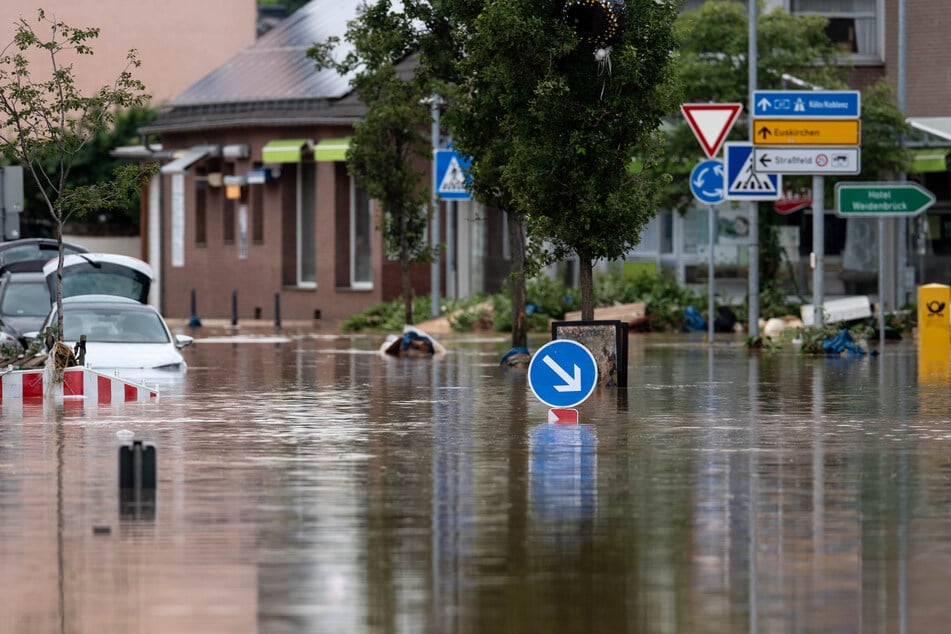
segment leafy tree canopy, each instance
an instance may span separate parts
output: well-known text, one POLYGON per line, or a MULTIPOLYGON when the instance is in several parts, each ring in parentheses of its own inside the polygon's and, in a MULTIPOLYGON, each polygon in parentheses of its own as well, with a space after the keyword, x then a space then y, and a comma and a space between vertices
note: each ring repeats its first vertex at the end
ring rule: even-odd
POLYGON ((425 132, 431 119, 427 101, 431 93, 425 78, 402 64, 415 49, 416 29, 407 13, 392 10, 390 0, 380 0, 362 8, 357 18, 349 23, 344 39, 353 47, 339 63, 333 59, 333 50, 339 42, 336 37, 317 43, 307 52, 320 68, 332 67, 342 74, 351 76, 351 85, 366 108, 364 119, 355 125, 354 136, 347 153, 348 166, 356 181, 383 209, 381 227, 388 255, 400 263, 406 323, 413 323, 413 290, 410 283, 410 263, 431 261, 431 252, 424 238, 429 214, 429 191, 425 186, 425 166, 431 155, 431 142, 425 132))
POLYGON ((425 61, 452 85, 447 115, 456 147, 473 157, 474 186, 483 201, 500 203, 525 216, 530 239, 548 244, 555 260, 576 253, 582 264, 583 313, 589 306, 593 314, 593 287, 584 282, 595 259, 620 257, 638 243, 642 230, 656 210, 656 194, 666 182, 664 176, 652 170, 631 171, 630 164, 636 155, 650 165, 659 153, 658 128, 663 117, 680 102, 671 77, 671 57, 675 43, 672 26, 676 11, 675 2, 628 2, 627 29, 596 58, 597 45, 587 43, 564 21, 564 0, 513 0, 505 2, 463 2, 445 0, 428 4, 432 12, 423 18, 438 41, 454 41, 456 46, 423 45, 425 61))

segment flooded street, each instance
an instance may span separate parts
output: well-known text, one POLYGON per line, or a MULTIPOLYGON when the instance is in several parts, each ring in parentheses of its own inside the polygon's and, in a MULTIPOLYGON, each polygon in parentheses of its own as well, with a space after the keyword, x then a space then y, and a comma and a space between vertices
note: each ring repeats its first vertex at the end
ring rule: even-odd
POLYGON ((627 389, 600 388, 580 406, 581 425, 547 424, 547 408, 532 395, 525 370, 501 370, 497 362, 510 345, 506 336, 441 338, 450 353, 436 361, 386 358, 377 353, 381 337, 299 336, 257 343, 200 340, 186 351, 188 375, 162 381, 160 402, 77 409, 3 405, 0 438, 0 631, 13 633, 158 632, 192 633, 745 632, 944 632, 951 617, 951 387, 942 373, 920 379, 914 342, 890 343, 879 357, 814 358, 792 351, 750 354, 737 342, 710 347, 682 336, 631 336, 627 389), (154 504, 120 505, 117 454, 127 432, 156 445, 158 483, 154 504))

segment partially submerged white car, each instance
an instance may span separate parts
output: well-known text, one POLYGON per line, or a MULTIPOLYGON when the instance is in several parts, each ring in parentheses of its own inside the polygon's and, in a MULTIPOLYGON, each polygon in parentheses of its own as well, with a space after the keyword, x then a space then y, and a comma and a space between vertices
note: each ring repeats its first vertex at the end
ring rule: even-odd
MULTIPOLYGON (((95 370, 153 369, 181 373, 187 366, 180 349, 192 343, 192 337, 180 334, 173 336, 163 318, 154 307, 127 298, 105 295, 81 295, 63 298, 63 342, 72 347, 85 335, 86 339, 85 364, 95 370)), ((55 305, 44 323, 44 328, 55 328, 57 317, 55 305)))
MULTIPOLYGON (((72 347, 86 335, 85 365, 97 370, 159 370, 173 372, 185 372, 186 364, 180 350, 193 342, 192 337, 181 334, 173 336, 161 314, 152 306, 146 304, 153 276, 152 269, 148 264, 132 257, 114 254, 86 253, 65 256, 63 264, 63 342, 72 347)), ((52 297, 56 295, 57 259, 47 262, 43 269, 52 297)), ((55 302, 40 331, 56 329, 57 310, 55 302)))

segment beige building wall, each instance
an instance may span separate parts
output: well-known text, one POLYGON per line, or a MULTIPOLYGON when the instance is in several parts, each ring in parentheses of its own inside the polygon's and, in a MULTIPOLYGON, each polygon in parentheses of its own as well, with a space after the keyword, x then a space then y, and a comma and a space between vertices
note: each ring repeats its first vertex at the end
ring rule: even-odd
POLYGON ((3 0, 0 4, 0 48, 12 42, 15 26, 21 16, 30 21, 43 36, 49 32, 37 23, 38 8, 42 7, 49 18, 53 17, 73 27, 99 27, 100 35, 92 44, 94 55, 76 60, 76 74, 84 94, 113 81, 124 70, 129 49, 137 49, 141 65, 132 75, 144 83, 154 105, 158 105, 175 96, 252 43, 255 38, 256 0, 87 0, 3 0))

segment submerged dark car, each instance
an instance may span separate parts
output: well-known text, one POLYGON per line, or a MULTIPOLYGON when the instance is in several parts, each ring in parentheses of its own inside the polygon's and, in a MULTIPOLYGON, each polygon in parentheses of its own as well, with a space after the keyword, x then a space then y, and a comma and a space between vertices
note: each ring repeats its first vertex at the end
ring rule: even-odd
POLYGON ((14 263, 0 268, 0 323, 4 332, 19 339, 21 344, 26 345, 24 334, 38 331, 51 307, 51 297, 42 268, 42 262, 27 261, 14 263))
MULTIPOLYGON (((59 247, 57 240, 46 238, 27 238, 0 243, 0 334, 0 344, 10 344, 12 338, 25 348, 28 344, 25 334, 38 331, 50 309, 52 296, 43 273, 44 264, 58 257, 59 247)), ((63 242, 64 256, 89 252, 85 248, 78 245, 63 242)))
MULTIPOLYGON (((12 241, 0 243, 0 268, 16 262, 37 261, 44 263, 58 256, 59 249, 57 240, 48 238, 26 238, 12 241)), ((79 245, 63 242, 64 255, 76 253, 85 253, 89 251, 79 245)))

